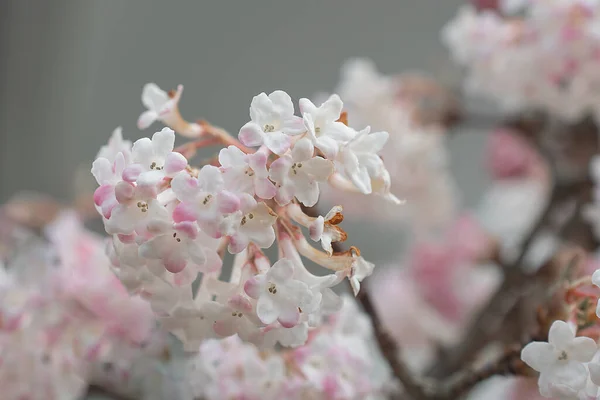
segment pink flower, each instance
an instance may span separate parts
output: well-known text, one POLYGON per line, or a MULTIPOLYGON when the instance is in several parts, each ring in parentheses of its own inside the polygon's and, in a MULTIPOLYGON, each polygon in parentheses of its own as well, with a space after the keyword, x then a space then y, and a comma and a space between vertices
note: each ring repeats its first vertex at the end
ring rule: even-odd
POLYGON ((498 129, 492 133, 487 146, 487 153, 488 167, 492 176, 496 179, 501 179, 523 177, 529 175, 537 161, 537 155, 530 145, 516 133, 506 129, 498 129))

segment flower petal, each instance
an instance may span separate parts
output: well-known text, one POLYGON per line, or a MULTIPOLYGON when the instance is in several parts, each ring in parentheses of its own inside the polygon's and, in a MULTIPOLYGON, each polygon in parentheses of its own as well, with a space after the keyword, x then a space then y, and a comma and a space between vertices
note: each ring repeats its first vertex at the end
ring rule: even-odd
POLYGON ((556 320, 552 325, 549 331, 549 343, 555 346, 561 350, 565 350, 571 343, 574 339, 575 335, 572 329, 569 324, 560 320, 556 320))
POLYGON ((268 279, 273 281, 277 283, 283 283, 289 280, 293 277, 294 271, 294 267, 292 261, 285 259, 280 259, 271 267, 267 273, 268 279))
POLYGON ((177 173, 183 170, 187 167, 188 163, 186 158, 181 154, 176 152, 172 152, 167 155, 164 166, 165 173, 169 176, 173 176, 177 173))
POLYGON ((241 143, 247 146, 254 147, 262 145, 266 136, 262 129, 259 125, 254 122, 248 122, 241 128, 239 132, 238 137, 241 143))
POLYGON ((147 83, 143 88, 142 95, 141 99, 144 106, 151 110, 159 111, 169 99, 168 94, 157 85, 154 83, 147 83))
POLYGON ((590 362, 598 350, 598 346, 594 340, 588 337, 576 337, 570 345, 568 351, 570 359, 581 362, 590 362))
POLYGON ((272 199, 277 192, 277 190, 273 183, 267 178, 259 178, 254 180, 254 186, 255 192, 257 196, 263 199, 272 199))
POLYGON ((257 304, 256 311, 258 318, 265 324, 270 324, 274 323, 277 319, 279 315, 279 311, 275 304, 274 300, 269 296, 264 295, 259 297, 257 304))
POLYGON ((264 142, 268 149, 274 153, 278 155, 282 155, 290 148, 292 141, 291 137, 284 133, 280 131, 278 132, 273 132, 265 134, 264 142))
POLYGON ((154 153, 162 158, 166 158, 168 154, 172 152, 174 147, 175 137, 175 133, 171 128, 165 127, 160 131, 155 133, 152 137, 152 145, 154 153))
POLYGON ((553 365, 555 361, 554 346, 546 342, 531 342, 524 347, 521 353, 521 358, 525 363, 538 372, 544 371, 553 365))

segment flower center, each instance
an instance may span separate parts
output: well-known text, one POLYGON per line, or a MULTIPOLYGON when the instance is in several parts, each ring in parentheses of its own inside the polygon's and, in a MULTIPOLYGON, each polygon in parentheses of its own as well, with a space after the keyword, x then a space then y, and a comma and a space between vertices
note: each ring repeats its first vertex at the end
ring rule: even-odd
POLYGON ((275 130, 275 129, 274 125, 269 124, 265 124, 263 128, 263 131, 267 133, 274 132, 275 130))
POLYGON ((318 126, 315 127, 315 132, 316 134, 320 134, 321 132, 321 128, 318 126))
POLYGON ((145 213, 146 212, 148 211, 148 203, 140 201, 137 203, 137 207, 141 210, 140 211, 145 213))
POLYGON ((240 318, 244 315, 240 312, 233 311, 232 314, 233 317, 237 317, 236 316, 240 318))
POLYGON ((243 216, 241 220, 241 224, 242 226, 246 224, 248 220, 252 220, 254 217, 253 213, 249 213, 249 214, 243 216))
POLYGON ((213 196, 210 194, 206 196, 202 202, 203 205, 207 205, 210 200, 211 200, 213 196))
POLYGON ((558 360, 563 361, 568 359, 568 354, 563 350, 560 354, 558 358, 558 360))
POLYGON ((164 168, 164 166, 158 166, 156 162, 152 162, 150 165, 150 169, 153 170, 163 170, 164 168))
POLYGON ((303 167, 301 162, 299 163, 294 163, 291 168, 293 173, 296 175, 298 172, 297 170, 303 167))
POLYGON ((246 174, 244 175, 247 175, 251 177, 254 176, 254 171, 249 167, 247 167, 244 173, 246 174))
POLYGON ((177 237, 177 233, 175 233, 177 232, 173 233, 173 239, 174 237, 177 242, 181 242, 181 238, 177 237))
POLYGON ((274 294, 278 293, 277 292, 277 288, 275 284, 274 283, 270 283, 269 287, 268 288, 269 293, 274 294))

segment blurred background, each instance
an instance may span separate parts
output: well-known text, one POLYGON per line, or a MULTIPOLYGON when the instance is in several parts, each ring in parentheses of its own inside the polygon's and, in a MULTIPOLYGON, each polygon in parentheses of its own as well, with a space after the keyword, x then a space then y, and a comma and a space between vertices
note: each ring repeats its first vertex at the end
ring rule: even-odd
MULTIPOLYGON (((76 167, 87 168, 97 151, 117 125, 123 126, 125 138, 133 140, 149 133, 139 131, 134 124, 143 107, 140 100, 142 84, 153 81, 167 90, 180 83, 186 86, 180 108, 187 119, 204 118, 233 132, 248 119, 248 108, 251 98, 262 91, 282 89, 298 97, 308 97, 320 91, 331 91, 338 81, 340 65, 349 58, 358 56, 372 58, 383 73, 391 74, 419 69, 430 73, 443 82, 458 85, 458 70, 449 60, 439 38, 440 29, 456 12, 461 0, 389 0, 367 3, 363 1, 325 2, 314 0, 299 2, 256 1, 248 2, 227 1, 215 2, 202 1, 90 0, 3 0, 0 5, 0 201, 4 201, 18 190, 38 190, 66 201, 73 196, 73 179, 76 167)), ((480 191, 485 178, 472 166, 484 140, 480 133, 459 136, 451 141, 452 163, 468 204, 480 191)))

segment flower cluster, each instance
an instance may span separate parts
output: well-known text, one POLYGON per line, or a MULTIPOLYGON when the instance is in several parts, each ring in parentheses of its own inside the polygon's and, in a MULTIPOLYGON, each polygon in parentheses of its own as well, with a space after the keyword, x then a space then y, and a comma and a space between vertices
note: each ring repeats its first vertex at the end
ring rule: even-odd
POLYGON ((600 110, 598 106, 600 75, 597 67, 600 54, 600 2, 593 0, 505 0, 487 3, 497 3, 492 7, 464 6, 456 18, 447 25, 443 32, 443 39, 449 47, 455 60, 466 69, 466 88, 472 92, 490 97, 512 112, 521 108, 540 109, 568 120, 577 120, 587 115, 594 115, 597 121, 600 116, 600 110))
POLYGON ((138 298, 131 297, 110 271, 102 240, 84 229, 74 212, 63 211, 43 231, 45 240, 39 238, 30 230, 9 220, 4 213, 0 219, 3 227, 11 226, 3 233, 2 242, 8 242, 13 250, 0 270, 0 384, 3 389, 3 399, 75 399, 81 396, 90 382, 110 386, 111 390, 129 395, 138 395, 141 382, 132 383, 131 376, 142 364, 148 366, 159 362, 166 345, 164 335, 154 331, 155 320, 147 303, 138 298))
POLYGON ((304 346, 282 352, 260 352, 253 346, 235 337, 222 340, 208 340, 201 345, 199 353, 189 361, 187 379, 192 397, 213 400, 226 398, 263 399, 362 399, 384 394, 390 387, 389 372, 377 369, 378 360, 369 345, 371 327, 369 319, 357 309, 352 299, 346 297, 341 311, 331 317, 326 324, 312 334, 309 340, 304 346))
MULTIPOLYGON (((104 220, 106 230, 112 237, 109 252, 115 273, 129 290, 147 299, 165 327, 183 341, 189 350, 197 350, 203 339, 236 335, 247 341, 269 347, 278 342, 285 346, 297 346, 306 343, 309 327, 318 325, 322 317, 339 309, 341 302, 330 288, 347 277, 356 293, 363 278, 371 274, 374 265, 363 259, 355 246, 343 253, 334 253, 331 243, 345 240, 347 235, 339 226, 343 218, 341 207, 336 207, 326 216, 309 216, 302 207, 312 207, 318 202, 321 184, 328 182, 334 187, 366 194, 378 194, 397 202, 391 193, 389 175, 379 155, 388 138, 387 132, 356 131, 341 122, 343 103, 337 95, 333 95, 318 107, 307 99, 300 99, 300 116, 295 115, 291 97, 282 90, 269 94, 261 93, 252 100, 249 121, 239 131, 239 141, 205 122, 192 125, 199 128, 198 140, 174 150, 175 130, 185 126, 183 134, 188 134, 190 124, 182 120, 177 110, 177 94, 157 114, 168 126, 149 138, 143 138, 130 145, 117 132, 93 163, 92 172, 99 185, 94 195, 95 203, 104 220), (190 166, 182 153, 216 143, 225 144, 217 159, 198 169, 190 166), (315 276, 305 268, 301 255, 332 271, 331 275, 315 276), (221 270, 225 249, 236 256, 228 280, 221 270), (272 246, 276 239, 280 257, 273 265, 261 250, 272 246), (310 246, 300 227, 308 228, 312 240, 321 243, 324 252, 310 246), (198 289, 191 289, 196 280, 198 289)), ((143 104, 154 104, 147 96, 158 91, 151 83, 143 92, 143 104)), ((140 121, 149 121, 150 110, 142 115, 140 121)))

